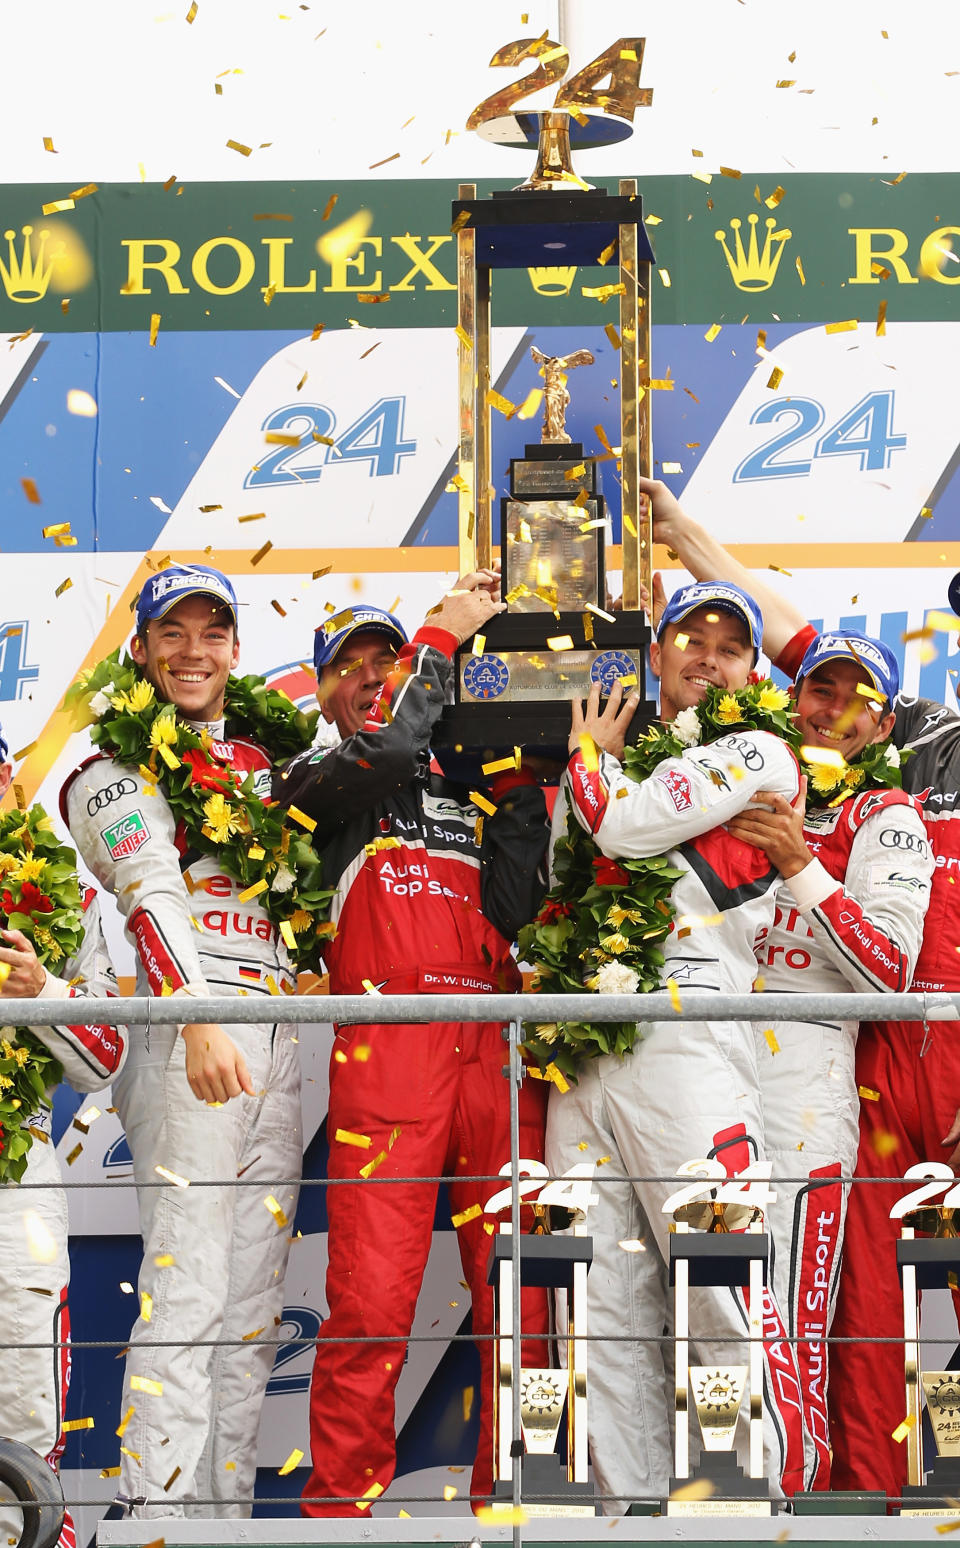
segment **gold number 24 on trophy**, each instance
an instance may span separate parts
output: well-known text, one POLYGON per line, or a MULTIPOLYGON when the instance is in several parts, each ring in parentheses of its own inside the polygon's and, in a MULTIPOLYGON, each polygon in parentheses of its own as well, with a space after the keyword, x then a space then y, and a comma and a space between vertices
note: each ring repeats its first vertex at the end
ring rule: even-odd
MULTIPOLYGON (((645 38, 621 38, 560 86, 554 104, 555 109, 569 108, 574 111, 585 108, 614 113, 632 123, 636 106, 651 106, 654 89, 638 86, 645 44, 645 38), (610 84, 601 90, 598 84, 608 76, 610 84)), ((515 67, 526 59, 538 59, 536 69, 486 98, 470 114, 465 127, 470 131, 505 114, 526 97, 555 82, 562 81, 569 65, 569 51, 546 37, 516 40, 499 47, 490 60, 490 67, 515 67)))

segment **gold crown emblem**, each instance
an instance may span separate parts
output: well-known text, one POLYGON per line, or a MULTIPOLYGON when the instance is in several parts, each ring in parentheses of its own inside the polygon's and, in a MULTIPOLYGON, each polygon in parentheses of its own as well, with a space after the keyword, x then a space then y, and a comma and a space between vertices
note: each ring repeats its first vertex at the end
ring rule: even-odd
POLYGON ((792 237, 790 229, 773 230, 778 223, 774 217, 766 220, 766 236, 762 251, 759 250, 757 235, 758 214, 752 213, 747 217, 750 228, 746 252, 740 234, 742 223, 739 218, 730 219, 730 227, 734 234, 735 252, 731 252, 724 230, 715 231, 715 237, 721 244, 736 288, 747 291, 760 291, 772 287, 785 243, 792 237))
POLYGON ((570 267, 531 267, 527 271, 533 286, 538 293, 548 296, 556 296, 568 294, 572 286, 576 271, 576 266, 570 267))
POLYGON ((40 232, 35 253, 31 241, 34 228, 26 224, 22 228, 22 254, 18 256, 15 246, 15 231, 9 228, 4 234, 8 248, 7 263, 0 256, 0 276, 9 300, 24 303, 37 301, 45 295, 57 261, 63 250, 62 242, 48 255, 45 248, 50 234, 45 230, 40 232))

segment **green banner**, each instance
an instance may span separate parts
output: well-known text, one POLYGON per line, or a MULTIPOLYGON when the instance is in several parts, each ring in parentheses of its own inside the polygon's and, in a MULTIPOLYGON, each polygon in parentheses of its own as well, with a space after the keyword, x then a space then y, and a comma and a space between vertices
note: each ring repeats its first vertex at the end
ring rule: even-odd
MULTIPOLYGON (((378 327, 453 326, 456 321, 455 239, 450 232, 453 185, 426 179, 415 182, 116 184, 77 189, 12 184, 0 189, 0 326, 4 333, 149 330, 155 316, 160 330, 342 328, 352 323, 378 327), (369 226, 353 252, 324 259, 317 241, 363 210, 369 226)), ((644 212, 660 270, 653 283, 653 317, 659 324, 740 321, 874 321, 884 300, 889 320, 939 320, 957 315, 960 260, 960 178, 955 174, 783 176, 744 174, 640 178, 644 212)), ((494 283, 494 321, 509 325, 616 321, 616 305, 582 293, 617 279, 610 265, 603 269, 497 272, 494 283)))

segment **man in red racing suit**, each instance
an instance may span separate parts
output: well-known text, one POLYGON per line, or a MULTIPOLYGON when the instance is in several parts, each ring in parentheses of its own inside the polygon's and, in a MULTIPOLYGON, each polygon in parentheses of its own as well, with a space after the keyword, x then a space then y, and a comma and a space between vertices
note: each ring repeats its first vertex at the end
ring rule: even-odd
MULTIPOLYGON (((464 577, 409 645, 396 619, 378 609, 357 607, 318 632, 315 656, 324 713, 344 738, 335 748, 301 754, 274 780, 274 798, 313 817, 327 884, 336 888, 331 917, 337 931, 324 951, 332 993, 486 993, 519 989, 521 980, 510 949, 519 927, 534 915, 545 890, 548 831, 543 793, 526 771, 497 774, 489 794, 497 810, 484 816, 463 789, 429 773, 429 742, 450 682, 454 649, 499 609, 499 579, 493 571, 464 577)), ((470 1490, 475 1501, 492 1489, 492 1294, 485 1280, 490 1247, 482 1211, 500 1168, 510 1160, 507 1052, 499 1023, 391 1025, 385 998, 383 1024, 338 1027, 330 1068, 329 1144, 328 1220, 327 1316, 318 1345, 311 1390, 312 1473, 302 1500, 305 1516, 359 1515, 390 1484, 395 1468, 394 1394, 431 1241, 439 1175, 453 1175, 447 1185, 481 1354, 480 1437, 470 1490), (424 1182, 389 1185, 389 1179, 423 1176, 424 1182), (383 1342, 348 1342, 373 1335, 383 1342)), ((543 1159, 544 1087, 527 1080, 520 1090, 520 1156, 543 1159)), ((545 1333, 546 1293, 526 1290, 522 1326, 531 1334, 545 1333)), ((547 1363, 539 1341, 524 1363, 547 1363)))

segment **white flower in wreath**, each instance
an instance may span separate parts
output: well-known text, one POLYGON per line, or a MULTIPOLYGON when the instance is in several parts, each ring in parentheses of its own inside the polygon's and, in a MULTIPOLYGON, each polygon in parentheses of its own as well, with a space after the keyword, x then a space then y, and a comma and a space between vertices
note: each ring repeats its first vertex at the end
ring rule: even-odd
POLYGON ((285 893, 291 890, 295 882, 295 873, 286 866, 282 864, 278 866, 277 871, 271 883, 270 891, 280 893, 285 893))
POLYGON ((892 769, 899 769, 901 765, 901 760, 900 753, 896 746, 891 744, 886 750, 884 757, 884 762, 892 769))
POLYGON ((701 726, 696 708, 688 707, 678 713, 672 724, 672 730, 683 746, 690 747, 698 745, 701 740, 701 726))
POLYGON ((112 695, 116 692, 113 685, 109 684, 104 688, 93 695, 89 702, 89 712, 97 721, 110 708, 112 695))
POLYGON ((601 965, 596 974, 593 981, 597 994, 631 994, 637 991, 640 981, 639 975, 632 969, 621 963, 609 962, 601 965))

